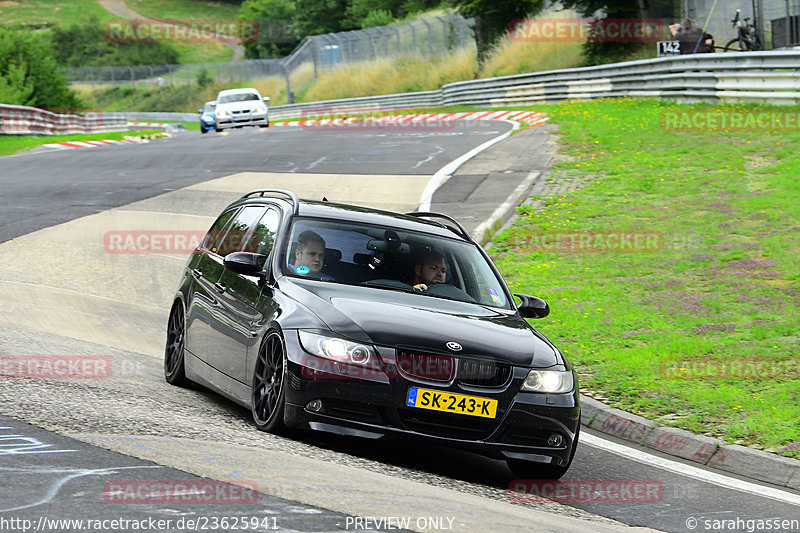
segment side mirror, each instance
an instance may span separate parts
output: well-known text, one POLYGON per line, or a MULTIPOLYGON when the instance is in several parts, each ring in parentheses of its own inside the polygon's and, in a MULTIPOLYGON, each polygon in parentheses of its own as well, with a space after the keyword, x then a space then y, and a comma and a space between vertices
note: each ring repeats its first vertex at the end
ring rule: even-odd
POLYGON ((263 101, 266 103, 270 101, 270 97, 263 97, 263 101))
POLYGON ((204 111, 204 109, 198 109, 198 113, 201 113, 201 115, 204 111))
POLYGON ((520 298, 521 302, 517 307, 522 317, 536 319, 543 318, 549 315, 550 309, 547 303, 543 299, 533 296, 521 294, 515 294, 514 296, 520 298))
POLYGON ((234 272, 239 274, 252 276, 261 275, 264 269, 264 265, 267 255, 248 252, 235 252, 227 255, 224 259, 224 266, 234 272))

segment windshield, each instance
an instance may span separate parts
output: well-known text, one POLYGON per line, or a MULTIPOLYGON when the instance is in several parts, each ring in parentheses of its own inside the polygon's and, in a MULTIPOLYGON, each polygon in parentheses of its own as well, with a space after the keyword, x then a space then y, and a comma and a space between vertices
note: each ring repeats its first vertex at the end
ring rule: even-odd
POLYGON ((220 104, 243 101, 259 101, 260 99, 259 95, 254 93, 235 93, 221 96, 217 101, 220 104))
POLYGON ((285 244, 282 265, 284 273, 294 277, 401 291, 497 307, 509 308, 507 293, 489 264, 475 244, 428 234, 404 231, 349 222, 297 218, 291 228, 289 242, 285 244))
POLYGON ((204 112, 213 112, 216 106, 216 104, 214 103, 206 103, 204 107, 204 112))

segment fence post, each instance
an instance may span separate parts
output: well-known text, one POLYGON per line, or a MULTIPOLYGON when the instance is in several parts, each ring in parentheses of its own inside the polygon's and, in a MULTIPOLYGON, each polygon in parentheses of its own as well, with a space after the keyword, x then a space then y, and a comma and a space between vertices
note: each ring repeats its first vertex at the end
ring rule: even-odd
POLYGON ((410 21, 405 23, 410 26, 412 34, 412 48, 411 52, 416 55, 417 50, 417 46, 416 31, 414 25, 410 21))
POLYGON ((319 48, 316 39, 310 38, 312 45, 312 54, 314 69, 314 76, 315 80, 318 79, 318 52, 319 48))
POLYGON ((439 20, 442 24, 443 30, 443 47, 445 51, 450 49, 448 37, 448 23, 443 19, 439 15, 434 17, 439 20))
POLYGON ((426 19, 422 18, 421 21, 426 25, 428 33, 428 44, 429 54, 432 58, 433 55, 432 40, 432 30, 431 26, 427 21, 426 19))
POLYGON ((287 67, 284 63, 281 63, 282 70, 285 78, 286 87, 287 95, 287 104, 293 104, 294 102, 293 93, 292 95, 290 80, 290 75, 289 71, 287 67))

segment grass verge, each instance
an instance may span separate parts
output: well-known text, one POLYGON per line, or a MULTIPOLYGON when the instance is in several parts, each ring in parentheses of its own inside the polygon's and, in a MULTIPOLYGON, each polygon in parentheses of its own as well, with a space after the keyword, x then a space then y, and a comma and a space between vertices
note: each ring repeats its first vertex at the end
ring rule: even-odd
POLYGON ((234 21, 238 19, 238 6, 232 3, 209 0, 125 0, 128 7, 138 13, 156 20, 177 20, 234 21))
POLYGON ((96 0, 8 0, 0 2, 0 15, 3 25, 10 25, 19 24, 36 28, 57 25, 67 26, 81 23, 91 16, 96 16, 102 23, 119 18, 102 8, 96 0))
MULTIPOLYGON (((677 105, 660 101, 612 100, 589 102, 570 102, 543 108, 560 127, 562 149, 571 159, 554 167, 553 180, 583 180, 583 189, 534 199, 536 207, 521 207, 515 223, 495 239, 491 252, 513 291, 541 296, 551 303, 552 315, 535 323, 575 363, 585 392, 612 405, 670 425, 796 457, 800 452, 800 396, 799 315, 800 243, 797 238, 800 215, 800 153, 794 148, 800 140, 799 131, 666 131, 661 127, 667 112, 696 112, 759 113, 761 109, 747 106, 677 105), (611 234, 655 238, 660 245, 621 252, 612 248, 611 234), (563 242, 560 249, 544 242, 544 237, 563 242), (591 246, 577 245, 583 233, 591 246)), ((796 117, 799 108, 774 108, 796 117)))
POLYGON ((148 136, 152 134, 157 133, 162 130, 140 130, 129 132, 118 132, 87 134, 42 136, 0 135, 0 156, 12 155, 28 151, 41 146, 45 144, 63 142, 95 140, 121 140, 128 136, 148 136))

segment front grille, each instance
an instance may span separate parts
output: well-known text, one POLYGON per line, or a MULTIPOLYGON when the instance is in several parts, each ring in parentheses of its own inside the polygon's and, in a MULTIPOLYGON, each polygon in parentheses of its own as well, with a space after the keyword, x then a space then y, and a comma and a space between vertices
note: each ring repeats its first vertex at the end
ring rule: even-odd
POLYGON ((378 424, 383 422, 377 407, 343 400, 333 399, 323 399, 323 413, 349 420, 354 420, 378 424))
POLYGON ((403 352, 399 352, 396 358, 397 365, 401 374, 412 378, 436 381, 447 382, 453 378, 455 370, 455 361, 453 357, 446 355, 422 354, 403 352))
POLYGON ((497 419, 489 419, 451 413, 440 413, 431 411, 406 409, 400 409, 399 413, 404 426, 408 429, 422 434, 456 439, 471 440, 482 440, 486 438, 494 431, 497 424, 497 419))
POLYGON ((465 359, 461 359, 459 364, 458 377, 458 381, 462 384, 481 387, 500 387, 506 384, 511 376, 512 368, 510 365, 496 362, 465 359))

